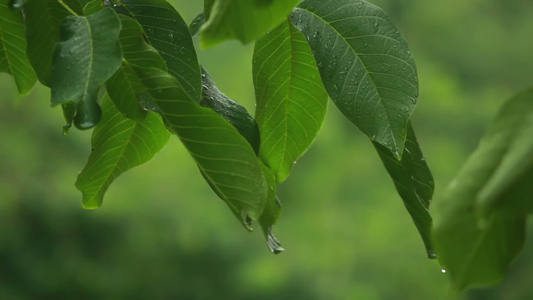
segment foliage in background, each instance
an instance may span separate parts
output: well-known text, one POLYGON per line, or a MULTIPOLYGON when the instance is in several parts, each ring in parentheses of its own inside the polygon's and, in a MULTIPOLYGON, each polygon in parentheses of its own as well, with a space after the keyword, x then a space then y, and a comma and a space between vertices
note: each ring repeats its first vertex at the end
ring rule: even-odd
MULTIPOLYGON (((117 53, 113 44, 85 43, 77 38, 100 41, 98 22, 114 22, 119 19, 111 9, 103 7, 100 1, 94 1, 83 8, 85 16, 67 17, 59 29, 47 28, 60 36, 47 43, 57 44, 53 56, 47 58, 54 63, 35 68, 38 74, 50 73, 55 80, 47 84, 46 75, 39 75, 42 84, 52 86, 52 102, 63 104, 67 121, 82 129, 96 124, 100 118, 100 111, 96 97, 99 86, 106 81, 107 90, 123 91, 111 98, 119 110, 137 125, 144 120, 143 109, 157 111, 171 132, 177 134, 195 159, 202 173, 210 185, 248 228, 251 220, 259 220, 268 238, 271 251, 280 250, 276 240, 270 233, 279 213, 278 201, 275 196, 275 184, 286 178, 294 160, 306 150, 321 124, 326 107, 313 109, 319 116, 319 122, 297 102, 309 99, 289 91, 299 89, 297 80, 291 80, 286 92, 268 89, 271 79, 274 86, 285 86, 287 78, 300 78, 301 74, 311 75, 311 81, 318 78, 306 69, 291 68, 287 71, 272 70, 273 75, 255 81, 256 95, 265 95, 260 89, 266 83, 265 111, 269 102, 286 108, 276 115, 296 123, 285 122, 287 128, 280 133, 271 129, 284 123, 271 118, 260 119, 263 112, 260 105, 256 112, 261 138, 260 159, 255 158, 257 138, 247 138, 240 123, 233 122, 235 115, 254 121, 226 96, 209 102, 214 85, 206 88, 206 72, 203 80, 188 30, 177 13, 164 1, 123 1, 113 8, 135 19, 122 16, 121 46, 123 54, 122 79, 111 81, 110 75, 117 76, 118 65, 97 63, 105 52, 117 53), (157 16, 145 16, 142 3, 149 3, 152 10, 173 16, 170 27, 161 29, 157 16), (268 153, 262 150, 268 141, 263 134, 270 129, 269 139, 290 140, 299 150, 286 146, 276 149, 273 143, 268 153), (237 147, 246 152, 220 151, 219 147, 196 146, 209 143, 218 137, 230 147, 237 147), (147 42, 138 34, 129 39, 126 31, 138 22, 147 42), (239 163, 225 165, 211 161, 234 161, 232 157, 245 162, 246 168, 238 167, 239 163), (73 66, 83 70, 84 78, 68 75, 73 66), (272 167, 268 162, 281 160, 284 170, 272 167), (224 133, 205 136, 204 131, 223 129, 224 133), (244 183, 235 172, 251 172, 244 183), (188 120, 192 116, 202 119, 206 116, 206 123, 188 120), (154 54, 152 60, 141 56, 147 51, 154 54), (117 88, 125 82, 130 89, 117 88), (85 62, 87 58, 94 59, 95 64, 85 62), (236 187, 244 189, 244 193, 235 191, 236 187), (217 114, 201 106, 211 107, 217 114), (128 59, 130 53, 139 53, 128 59), (166 66, 154 61, 164 61, 166 66), (186 68, 190 73, 181 73, 186 68)), ((276 66, 291 61, 291 66, 301 64, 319 72, 326 91, 345 116, 362 130, 374 143, 424 240, 429 255, 434 256, 429 235, 431 220, 427 211, 432 194, 433 180, 410 127, 407 123, 418 96, 417 78, 411 53, 390 20, 376 7, 360 1, 340 1, 338 5, 347 4, 346 10, 338 10, 319 1, 304 1, 291 15, 288 25, 291 47, 307 39, 310 49, 302 52, 290 53, 287 60, 277 62, 268 57, 254 56, 254 69, 257 62, 261 73, 261 58, 276 66), (291 23, 304 34, 302 39, 291 23), (306 54, 307 64, 301 63, 306 54), (350 101, 362 107, 349 105, 350 101)), ((448 233, 440 242, 441 246, 437 250, 459 289, 471 283, 483 283, 478 277, 492 274, 466 273, 446 261, 463 259, 462 253, 446 246, 448 233)), ((472 236, 484 236, 486 227, 480 226, 486 217, 471 206, 466 212, 477 231, 472 236)), ((501 277, 507 264, 517 251, 500 251, 505 263, 493 271, 494 276, 501 277)), ((271 31, 264 39, 267 47, 283 46, 286 40, 276 40, 271 31), (268 41, 270 34, 274 42, 268 41)), ((511 162, 530 149, 518 143, 521 150, 509 150, 511 162)), ((22 92, 20 75, 13 73, 16 68, 9 67, 4 70, 13 75, 22 92)), ((491 184, 497 186, 512 186, 507 177, 491 184)), ((58 2, 31 0, 26 7, 39 3, 52 6, 58 2)), ((215 1, 214 9, 220 9, 233 1, 215 1)), ((318 83, 317 99, 326 98, 318 83)), ((518 235, 508 243, 515 244, 523 238, 518 235)), ((6 60, 13 50, 5 46, 6 60)), ((520 233, 525 225, 519 224, 514 233, 520 233)), ((67 10, 74 14, 81 14, 75 7, 67 10)), ((21 13, 5 10, 6 14, 15 15, 21 13)), ((126 169, 136 165, 126 162, 126 169)), ((277 58, 287 54, 279 52, 277 58)), ((441 224, 454 224, 448 220, 441 224)), ((130 154, 123 154, 126 161, 130 154)))

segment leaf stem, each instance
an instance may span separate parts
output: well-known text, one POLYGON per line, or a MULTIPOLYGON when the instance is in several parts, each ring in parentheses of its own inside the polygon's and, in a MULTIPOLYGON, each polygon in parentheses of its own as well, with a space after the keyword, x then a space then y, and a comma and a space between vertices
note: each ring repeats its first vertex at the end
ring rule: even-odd
POLYGON ((79 15, 74 11, 66 4, 61 0, 58 0, 59 3, 68 11, 69 11, 72 15, 77 16, 79 15))

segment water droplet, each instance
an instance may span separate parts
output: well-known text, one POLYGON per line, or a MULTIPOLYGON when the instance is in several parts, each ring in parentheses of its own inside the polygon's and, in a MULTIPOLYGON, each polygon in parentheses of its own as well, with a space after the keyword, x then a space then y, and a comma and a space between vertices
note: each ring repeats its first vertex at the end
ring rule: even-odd
POLYGON ((267 230, 267 245, 271 252, 275 254, 278 254, 284 251, 286 251, 285 250, 277 239, 272 232, 272 226, 269 226, 267 230))
POLYGON ((373 135, 372 134, 370 138, 373 142, 376 138, 376 135, 374 134, 373 135))
POLYGON ((182 55, 185 51, 185 47, 181 47, 180 49, 180 53, 182 53, 182 55))
POLYGON ((444 269, 441 269, 442 274, 443 273, 446 273, 447 271, 447 270, 443 268, 444 269))
POLYGON ((242 210, 241 212, 241 216, 242 222, 246 229, 251 232, 252 230, 253 232, 253 228, 251 227, 253 220, 250 218, 245 210, 242 210))

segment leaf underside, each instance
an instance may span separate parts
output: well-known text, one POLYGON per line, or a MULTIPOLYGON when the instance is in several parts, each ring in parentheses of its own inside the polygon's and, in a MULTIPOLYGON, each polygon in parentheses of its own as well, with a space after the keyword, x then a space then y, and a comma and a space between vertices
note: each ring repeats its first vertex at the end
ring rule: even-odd
POLYGON ((24 94, 29 92, 37 80, 36 75, 27 57, 26 51, 27 45, 25 34, 25 29, 23 17, 21 11, 12 11, 5 0, 0 3, 0 72, 5 72, 12 75, 18 88, 19 93, 24 94))
POLYGON ((290 173, 295 162, 309 147, 316 137, 325 117, 328 98, 320 78, 312 53, 303 35, 286 20, 259 40, 255 46, 253 58, 253 75, 257 106, 256 111, 256 117, 261 133, 261 157, 274 173, 278 183, 283 181, 290 173))

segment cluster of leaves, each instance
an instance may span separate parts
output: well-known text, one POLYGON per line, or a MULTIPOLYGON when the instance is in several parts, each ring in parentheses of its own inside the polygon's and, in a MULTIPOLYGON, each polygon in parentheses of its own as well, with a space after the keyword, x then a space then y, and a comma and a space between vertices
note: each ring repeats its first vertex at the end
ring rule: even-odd
POLYGON ((165 145, 171 135, 176 135, 186 147, 206 181, 248 230, 257 221, 263 230, 270 250, 276 253, 284 250, 271 232, 282 210, 275 188, 290 175, 294 162, 310 147, 323 122, 329 97, 340 111, 371 140, 417 228, 423 240, 428 257, 441 259, 459 288, 472 283, 487 283, 500 275, 521 246, 525 215, 532 210, 521 198, 532 163, 526 158, 533 146, 526 137, 532 118, 523 107, 530 108, 531 91, 510 102, 477 152, 445 196, 434 237, 429 207, 433 192, 433 180, 409 120, 417 103, 418 83, 416 67, 408 45, 390 19, 380 8, 361 0, 278 0, 205 0, 203 12, 188 26, 174 7, 164 0, 12 0, 0 2, 0 70, 13 76, 20 93, 27 93, 37 81, 50 88, 52 106, 61 105, 67 122, 64 133, 73 125, 80 129, 93 128, 92 151, 86 165, 77 178, 76 186, 83 194, 83 207, 94 210, 102 204, 104 193, 115 178, 125 171, 148 161, 165 145), (253 76, 257 107, 253 118, 242 105, 220 91, 205 69, 199 63, 193 41, 197 33, 202 47, 212 47, 228 39, 238 39, 244 43, 255 42, 253 58, 253 76), (502 201, 511 194, 513 201, 502 201))

